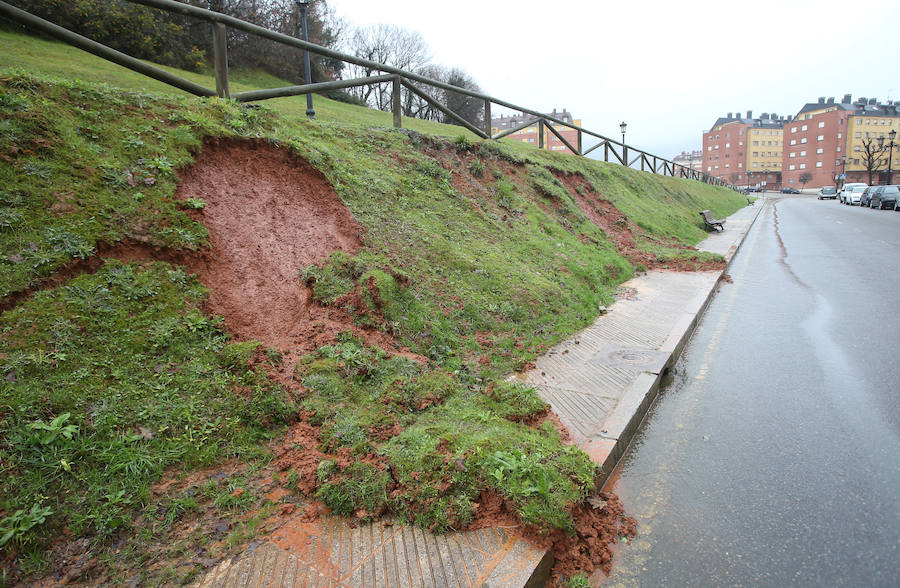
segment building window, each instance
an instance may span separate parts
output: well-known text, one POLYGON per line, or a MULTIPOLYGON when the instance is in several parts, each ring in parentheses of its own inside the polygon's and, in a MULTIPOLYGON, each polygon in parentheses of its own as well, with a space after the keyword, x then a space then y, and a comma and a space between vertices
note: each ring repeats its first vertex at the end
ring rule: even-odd
POLYGON ((822 166, 822 162, 821 161, 817 161, 816 163, 816 167, 819 168, 823 167, 822 166))
POLYGON ((715 150, 718 150, 719 149, 719 145, 715 145, 715 150))
POLYGON ((726 164, 725 167, 726 169, 730 168, 730 164, 726 164))
POLYGON ((818 128, 824 128, 825 124, 824 121, 820 121, 818 124, 818 128))
POLYGON ((841 139, 842 137, 842 133, 837 133, 837 139, 841 139))
POLYGON ((795 158, 796 154, 795 152, 790 152, 789 154, 789 158, 795 158))
POLYGON ((862 118, 857 118, 856 123, 856 124, 861 125, 862 123, 862 118))
POLYGON ((799 169, 804 169, 806 168, 806 164, 805 163, 801 163, 800 165, 799 163, 799 169))
POLYGON ((861 138, 862 136, 861 132, 856 132, 855 134, 855 138, 861 138))
POLYGON ((800 140, 801 144, 803 144, 807 143, 807 139, 804 137, 800 140))
POLYGON ((753 141, 752 145, 754 146, 758 146, 759 145, 759 141, 753 141))
POLYGON ((824 135, 818 135, 817 137, 817 141, 823 141, 824 139, 824 135))
POLYGON ((795 165, 791 164, 788 169, 792 171, 795 170, 795 165))
POLYGON ((710 144, 707 148, 708 151, 712 151, 712 147, 710 144))
POLYGON ((758 135, 759 134, 759 130, 757 128, 753 133, 754 135, 758 135))
POLYGON ((757 157, 758 156, 758 152, 754 151, 755 152, 752 152, 753 157, 757 157))
POLYGON ((790 141, 790 145, 796 145, 797 143, 795 139, 793 139, 790 141))
POLYGON ((707 169, 708 173, 710 171, 712 171, 712 167, 710 166, 708 166, 707 169))
POLYGON ((726 143, 725 146, 726 149, 730 148, 730 143, 726 143))
POLYGON ((817 154, 821 154, 823 153, 823 149, 822 148, 818 148, 816 151, 817 154))
POLYGON ((791 130, 792 133, 796 133, 797 131, 797 127, 792 127, 791 130))
POLYGON ((801 131, 806 131, 807 129, 807 125, 802 125, 801 127, 801 131))

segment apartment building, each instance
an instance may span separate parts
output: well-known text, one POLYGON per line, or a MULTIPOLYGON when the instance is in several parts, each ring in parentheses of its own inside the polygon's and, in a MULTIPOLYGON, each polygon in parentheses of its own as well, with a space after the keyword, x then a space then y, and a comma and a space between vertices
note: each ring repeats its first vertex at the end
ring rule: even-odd
POLYGON ((781 179, 783 128, 785 118, 772 113, 762 113, 758 118, 754 118, 752 111, 747 111, 745 118, 738 113, 730 113, 717 119, 709 131, 703 133, 702 142, 703 161, 702 171, 736 185, 763 185, 770 189, 780 187, 781 179))
MULTIPOLYGON (((491 118, 492 135, 513 128, 535 118, 531 115, 525 114, 516 114, 508 116, 503 115, 491 118)), ((508 135, 509 138, 538 146, 541 144, 539 134, 538 123, 532 125, 508 135)), ((543 145, 545 149, 560 152, 571 152, 561 140, 549 130, 545 128, 543 145)), ((555 108, 548 115, 563 121, 581 127, 582 123, 581 119, 575 119, 564 107, 560 113, 555 108)), ((559 126, 555 129, 573 146, 577 148, 578 135, 577 131, 568 127, 559 126)))
POLYGON ((672 161, 689 169, 693 169, 695 171, 702 171, 703 167, 703 150, 693 150, 691 151, 682 151, 680 154, 673 157, 672 161))
MULTIPOLYGON (((847 182, 870 182, 864 153, 866 141, 877 149, 877 137, 886 137, 890 130, 900 130, 899 100, 880 103, 875 99, 860 98, 853 102, 851 94, 845 94, 839 103, 833 98, 819 97, 817 102, 805 104, 785 127, 785 145, 782 164, 784 185, 796 187, 818 187, 842 184, 842 174, 847 182)), ((881 170, 886 170, 888 153, 884 152, 875 156, 881 170)), ((900 152, 895 148, 892 167, 896 169, 900 160, 900 152)))

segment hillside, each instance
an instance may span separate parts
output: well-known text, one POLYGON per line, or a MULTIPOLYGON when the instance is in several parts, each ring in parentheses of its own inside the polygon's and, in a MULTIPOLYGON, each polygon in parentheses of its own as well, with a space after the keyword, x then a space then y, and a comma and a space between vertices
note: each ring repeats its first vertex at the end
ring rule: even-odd
POLYGON ((144 583, 179 583, 276 524, 278 515, 305 511, 317 517, 316 499, 337 512, 364 519, 390 513, 437 531, 471 525, 483 517, 482 504, 497 503, 536 529, 574 530, 573 507, 593 493, 594 468, 585 454, 566 444, 536 392, 504 381, 542 351, 592 322, 619 284, 644 268, 699 269, 722 265, 720 260, 689 248, 705 236, 696 211, 709 208, 722 217, 742 206, 743 198, 727 190, 559 154, 473 139, 454 127, 410 120, 418 130, 384 128, 389 115, 317 98, 320 120, 310 123, 288 98, 261 106, 179 97, 126 71, 61 45, 3 32, 0 63, 18 67, 0 72, 0 543, 5 581, 63 577, 89 584, 123 584, 136 574, 144 583), (82 72, 93 81, 78 81, 66 72, 82 72))

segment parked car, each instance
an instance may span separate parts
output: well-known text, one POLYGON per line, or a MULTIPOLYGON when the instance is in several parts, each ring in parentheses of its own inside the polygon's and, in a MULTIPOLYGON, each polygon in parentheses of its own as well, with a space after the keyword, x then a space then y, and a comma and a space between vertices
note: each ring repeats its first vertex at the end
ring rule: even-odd
POLYGON ((896 185, 889 185, 887 186, 878 186, 879 190, 875 193, 873 193, 870 204, 870 208, 887 209, 895 209, 898 201, 900 198, 900 186, 896 185))
POLYGON ((869 186, 861 193, 859 205, 862 207, 868 207, 872 197, 875 193, 883 190, 884 186, 869 186))
POLYGON ((848 204, 847 198, 852 189, 859 186, 866 187, 868 185, 864 183, 845 183, 841 191, 839 197, 842 204, 848 204))
POLYGON ((866 190, 869 186, 858 186, 853 188, 852 188, 850 192, 847 197, 847 203, 852 206, 859 205, 860 200, 862 195, 866 190))
POLYGON ((818 195, 818 199, 822 200, 825 199, 837 199, 837 189, 833 186, 826 186, 821 188, 818 195))
POLYGON ((790 187, 785 187, 781 189, 781 193, 788 194, 797 194, 801 193, 797 189, 790 187))

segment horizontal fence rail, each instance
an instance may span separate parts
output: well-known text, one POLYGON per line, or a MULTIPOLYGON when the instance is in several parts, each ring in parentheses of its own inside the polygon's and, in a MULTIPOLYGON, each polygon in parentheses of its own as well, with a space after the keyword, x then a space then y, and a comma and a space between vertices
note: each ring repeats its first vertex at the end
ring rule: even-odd
POLYGON ((392 110, 394 127, 402 127, 401 87, 420 98, 452 120, 481 138, 497 140, 537 124, 539 148, 544 148, 545 128, 574 154, 584 156, 598 149, 603 149, 603 160, 657 174, 696 180, 715 185, 736 188, 723 180, 633 147, 553 116, 530 109, 484 94, 425 77, 418 74, 330 49, 223 14, 172 0, 127 0, 134 3, 208 21, 212 27, 216 90, 210 89, 115 50, 1 1, 0 15, 8 19, 61 40, 90 53, 197 96, 226 98, 242 102, 249 102, 279 97, 294 96, 367 85, 391 83, 393 90, 392 110), (226 31, 228 27, 300 49, 383 73, 366 77, 234 93, 229 92, 226 31), (479 99, 484 102, 484 129, 479 128, 415 86, 413 82, 479 99), (492 104, 507 108, 531 117, 514 127, 492 135, 491 118, 492 104), (576 130, 576 146, 562 134, 561 128, 576 130), (583 150, 584 136, 595 138, 599 142, 583 150))

